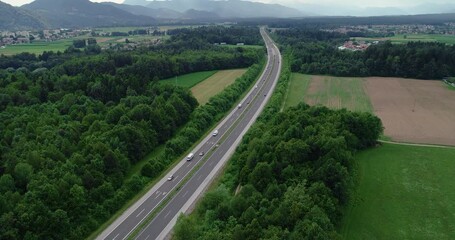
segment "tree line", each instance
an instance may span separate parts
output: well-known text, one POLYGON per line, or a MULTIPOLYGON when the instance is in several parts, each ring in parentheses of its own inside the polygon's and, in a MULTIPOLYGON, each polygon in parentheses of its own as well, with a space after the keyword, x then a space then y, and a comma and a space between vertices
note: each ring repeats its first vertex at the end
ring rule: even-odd
POLYGON ((248 132, 229 163, 218 187, 206 194, 192 215, 180 217, 174 231, 174 239, 303 239, 336 239, 341 237, 335 232, 342 215, 342 210, 348 201, 353 169, 353 156, 356 151, 374 146, 383 129, 380 119, 368 113, 354 113, 343 110, 334 111, 324 107, 310 107, 304 104, 280 112, 283 97, 286 91, 290 73, 289 68, 281 78, 277 90, 267 108, 258 121, 248 132))
POLYGON ((0 169, 0 239, 83 239, 108 219, 132 197, 182 153, 216 121, 220 119, 241 94, 250 86, 262 69, 264 54, 262 50, 234 48, 217 48, 201 40, 202 49, 170 42, 163 45, 129 52, 108 52, 68 51, 61 53, 46 52, 38 56, 26 53, 10 57, 0 56, 0 169), (169 85, 157 84, 160 79, 196 71, 230 68, 251 67, 247 73, 224 91, 210 100, 208 104, 200 107, 189 90, 169 85), (162 158, 154 158, 136 175, 131 168, 160 145, 166 146, 162 158), (168 47, 175 44, 179 46, 178 52, 168 47))
POLYGON ((284 45, 289 46, 293 49, 294 60, 291 64, 292 71, 308 74, 317 74, 341 76, 355 76, 359 77, 370 76, 397 77, 425 79, 440 79, 447 76, 451 76, 455 75, 455 46, 432 42, 411 42, 404 44, 393 44, 389 41, 376 45, 372 45, 365 52, 340 51, 337 47, 341 45, 345 41, 350 38, 346 35, 315 30, 301 29, 295 29, 281 30, 276 32, 276 36, 279 42, 284 45))
POLYGON ((217 43, 235 44, 239 43, 243 43, 247 45, 263 45, 263 40, 261 36, 257 31, 257 27, 246 27, 232 26, 228 27, 224 26, 207 26, 194 29, 190 28, 185 28, 170 30, 168 30, 168 34, 172 36, 171 41, 179 40, 186 41, 192 41, 193 37, 201 39, 208 42, 212 44, 217 43))

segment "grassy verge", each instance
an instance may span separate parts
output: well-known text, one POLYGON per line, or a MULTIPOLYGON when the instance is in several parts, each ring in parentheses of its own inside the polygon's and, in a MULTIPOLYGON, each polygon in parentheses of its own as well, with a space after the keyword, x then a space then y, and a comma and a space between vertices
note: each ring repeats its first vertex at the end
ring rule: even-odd
POLYGON ((453 170, 455 166, 455 149, 439 149, 423 147, 383 144, 383 146, 361 152, 356 157, 358 164, 358 187, 346 214, 340 231, 344 239, 455 239, 455 233, 455 191, 455 186, 453 170))
POLYGON ((213 71, 205 71, 192 73, 179 76, 167 79, 161 80, 160 83, 167 84, 175 85, 187 88, 191 88, 197 84, 201 82, 214 75, 217 71, 215 70, 213 71))
MULTIPOLYGON (((151 180, 144 189, 137 194, 130 200, 118 211, 107 221, 91 234, 87 239, 94 239, 120 216, 130 207, 152 188, 152 187, 169 173, 179 162, 185 156, 201 142, 208 134, 212 132, 219 122, 214 122, 202 136, 190 147, 183 153, 178 157, 173 160, 171 165, 166 168, 159 176, 151 180)), ((128 174, 130 175, 139 174, 141 169, 143 165, 147 164, 148 160, 153 157, 160 155, 164 148, 164 144, 162 147, 163 149, 155 151, 149 155, 143 160, 138 163, 139 166, 135 166, 131 168, 136 170, 136 172, 132 170, 128 174)), ((253 82, 245 92, 244 92, 236 103, 232 105, 231 109, 222 114, 223 116, 220 118, 222 119, 229 114, 232 109, 236 107, 239 101, 250 91, 254 85, 253 82)), ((262 68, 261 74, 265 67, 264 62, 261 62, 262 68)), ((260 76, 260 74, 255 78, 255 83, 260 76)))

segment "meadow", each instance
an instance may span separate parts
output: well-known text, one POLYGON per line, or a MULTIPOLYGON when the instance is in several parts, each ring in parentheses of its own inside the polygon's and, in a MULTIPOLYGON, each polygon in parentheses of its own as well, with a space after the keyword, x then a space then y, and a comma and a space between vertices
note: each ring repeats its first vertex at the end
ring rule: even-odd
POLYGON ((25 52, 36 54, 41 54, 45 51, 51 51, 58 52, 56 51, 64 52, 68 47, 72 45, 72 40, 66 40, 61 40, 53 42, 37 42, 29 44, 8 45, 5 49, 0 49, 0 54, 2 54, 8 56, 17 54, 25 52))
POLYGON ((324 76, 316 76, 293 73, 291 78, 291 82, 287 94, 285 102, 285 107, 289 107, 294 106, 301 102, 305 102, 311 105, 323 105, 335 109, 346 108, 353 111, 361 111, 372 112, 372 107, 369 99, 364 90, 363 78, 347 78, 324 76))
POLYGON ((205 80, 194 86, 191 90, 201 106, 202 105, 208 102, 210 98, 214 96, 223 90, 230 85, 235 82, 236 79, 240 77, 245 73, 247 69, 236 69, 232 70, 223 70, 216 73, 205 80))
POLYGON ((356 163, 358 167, 358 184, 356 190, 346 211, 340 231, 344 239, 354 240, 359 239, 455 239, 455 185, 454 179, 455 160, 455 148, 441 148, 397 145, 393 144, 384 144, 379 147, 358 153, 356 157, 356 163))

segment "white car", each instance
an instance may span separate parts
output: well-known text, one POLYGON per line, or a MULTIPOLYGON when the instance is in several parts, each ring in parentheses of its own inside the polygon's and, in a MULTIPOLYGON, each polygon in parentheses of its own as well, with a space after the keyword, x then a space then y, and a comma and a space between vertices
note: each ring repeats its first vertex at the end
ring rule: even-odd
POLYGON ((242 104, 239 104, 238 107, 239 109, 242 108, 242 104))
POLYGON ((171 174, 167 179, 167 181, 172 181, 174 178, 173 174, 172 176, 171 174))
POLYGON ((213 136, 217 136, 218 134, 218 130, 215 130, 212 135, 213 136))

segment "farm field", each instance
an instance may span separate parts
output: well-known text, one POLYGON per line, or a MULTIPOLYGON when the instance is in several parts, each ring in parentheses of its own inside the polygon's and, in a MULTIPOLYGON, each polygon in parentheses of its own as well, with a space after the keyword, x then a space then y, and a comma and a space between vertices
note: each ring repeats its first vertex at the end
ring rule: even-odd
MULTIPOLYGON (((67 48, 73 44, 73 40, 78 39, 86 39, 90 36, 80 36, 75 38, 58 40, 53 42, 38 42, 38 41, 28 44, 9 45, 5 48, 0 50, 0 55, 2 54, 8 56, 17 54, 25 52, 36 54, 41 54, 45 51, 51 51, 58 52, 56 51, 64 52, 67 48)), ((119 37, 94 37, 97 41, 98 45, 102 47, 111 44, 125 43, 125 39, 129 39, 130 41, 137 42, 143 41, 151 39, 164 38, 168 37, 147 36, 139 35, 133 35, 135 36, 119 37)))
POLYGON ((455 145, 455 124, 455 94, 447 88, 447 85, 440 81, 417 80, 393 78, 368 78, 366 82, 366 90, 371 100, 376 115, 380 117, 385 127, 385 135, 390 137, 395 141, 449 145, 455 145))
POLYGON ((219 71, 214 70, 216 71, 205 71, 192 73, 179 76, 167 79, 161 80, 160 79, 160 83, 166 84, 165 83, 179 86, 187 88, 191 88, 197 84, 205 80, 213 75, 219 71))
POLYGON ((0 54, 6 55, 8 56, 17 54, 25 52, 36 54, 41 54, 45 51, 53 51, 55 52, 60 51, 62 52, 70 46, 72 45, 72 40, 59 40, 61 41, 49 42, 37 42, 29 44, 10 45, 3 49, 0 49, 0 54))
POLYGON ((294 106, 303 101, 311 105, 323 105, 335 109, 346 108, 353 111, 364 111, 371 112, 372 108, 369 99, 364 90, 364 80, 360 78, 347 78, 323 76, 317 76, 298 74, 294 73, 291 78, 291 82, 285 104, 285 107, 289 107, 294 106))
POLYGON ((228 86, 235 82, 235 80, 243 75, 248 69, 235 69, 233 70, 223 70, 216 73, 204 81, 194 86, 191 90, 193 94, 201 105, 207 103, 211 97, 216 95, 228 86))
POLYGON ((359 239, 455 239, 455 185, 454 179, 455 160, 455 148, 439 148, 383 144, 383 146, 357 153, 356 160, 358 167, 358 185, 342 222, 340 232, 344 239, 354 240, 359 239))
POLYGON ((354 40, 361 41, 384 41, 389 40, 393 43, 398 44, 403 44, 409 42, 415 41, 428 42, 437 42, 449 44, 455 44, 455 36, 451 35, 434 34, 409 34, 407 35, 397 35, 392 37, 382 38, 353 38, 354 40))
POLYGON ((455 145, 455 110, 455 94, 441 81, 418 80, 394 78, 380 78, 376 77, 366 78, 342 78, 323 76, 313 76, 298 74, 293 74, 286 100, 286 107, 295 105, 302 101, 312 105, 321 104, 333 108, 345 108, 356 111, 365 111, 374 112, 382 121, 385 127, 384 134, 396 141, 418 143, 450 145, 455 145))

